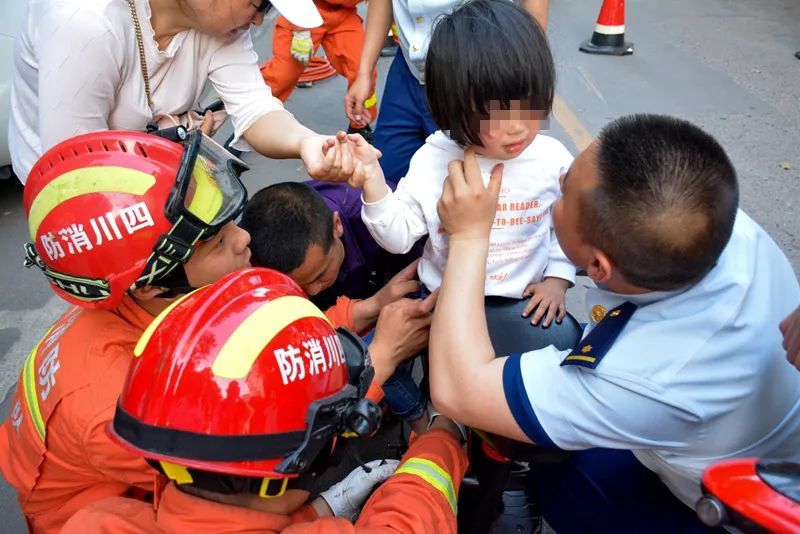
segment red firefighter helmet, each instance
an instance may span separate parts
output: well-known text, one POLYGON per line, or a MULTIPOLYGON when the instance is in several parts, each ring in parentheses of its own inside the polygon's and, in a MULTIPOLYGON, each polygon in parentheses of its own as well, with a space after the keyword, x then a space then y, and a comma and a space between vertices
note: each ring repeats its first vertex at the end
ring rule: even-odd
POLYGON ((712 527, 731 526, 746 532, 764 532, 787 533, 800 532, 800 464, 791 461, 767 460, 752 458, 739 458, 721 461, 706 468, 702 477, 703 496, 697 501, 695 508, 698 516, 704 524, 712 527))
POLYGON ((105 309, 115 308, 128 289, 146 285, 162 279, 188 260, 197 241, 211 237, 225 224, 237 216, 247 200, 246 192, 238 177, 247 166, 201 133, 182 130, 174 142, 154 134, 120 131, 102 131, 74 137, 50 149, 31 169, 24 191, 24 202, 32 243, 26 244, 27 266, 36 265, 43 270, 57 294, 74 304, 105 309))
POLYGON ((110 430, 113 439, 125 447, 161 464, 167 474, 177 466, 201 471, 287 481, 308 469, 323 449, 330 450, 334 438, 348 430, 357 430, 359 409, 368 406, 369 417, 378 416, 367 431, 377 428, 380 413, 377 406, 362 398, 357 388, 349 383, 348 364, 350 358, 327 318, 289 277, 269 269, 251 268, 230 274, 213 284, 184 296, 154 320, 141 337, 110 430))

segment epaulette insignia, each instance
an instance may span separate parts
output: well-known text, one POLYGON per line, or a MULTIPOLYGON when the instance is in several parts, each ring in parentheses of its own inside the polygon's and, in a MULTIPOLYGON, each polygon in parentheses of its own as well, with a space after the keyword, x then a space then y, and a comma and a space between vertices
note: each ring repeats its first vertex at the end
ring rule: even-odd
POLYGON ((576 365, 594 369, 600 362, 611 347, 637 308, 636 304, 625 302, 604 315, 592 330, 571 352, 561 363, 560 366, 571 365, 576 365))

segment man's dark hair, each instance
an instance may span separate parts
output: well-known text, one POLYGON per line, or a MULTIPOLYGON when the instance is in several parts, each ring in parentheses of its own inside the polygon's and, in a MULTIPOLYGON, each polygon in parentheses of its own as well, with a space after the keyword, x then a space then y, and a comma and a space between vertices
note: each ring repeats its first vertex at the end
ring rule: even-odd
POLYGON ((251 236, 250 248, 252 253, 251 263, 256 266, 271 268, 284 273, 288 273, 300 266, 303 262, 310 245, 317 244, 326 254, 333 242, 333 228, 332 213, 321 195, 307 184, 288 182, 266 187, 255 194, 249 201, 244 210, 240 224, 251 236))
POLYGON ((738 187, 735 169, 720 144, 711 136, 687 121, 664 116, 641 114, 620 118, 604 128, 598 137, 597 166, 600 184, 582 199, 580 226, 584 239, 607 254, 629 283, 651 290, 673 290, 695 283, 712 269, 731 236, 738 204, 738 187))
POLYGON ((541 113, 543 119, 549 115, 554 95, 555 73, 553 60, 546 36, 534 18, 514 3, 507 0, 471 0, 452 12, 439 18, 433 31, 426 60, 425 83, 428 104, 435 122, 440 129, 450 131, 450 137, 461 146, 483 146, 479 136, 481 119, 487 119, 491 101, 498 101, 502 109, 509 109, 512 100, 520 101, 522 108, 541 113))

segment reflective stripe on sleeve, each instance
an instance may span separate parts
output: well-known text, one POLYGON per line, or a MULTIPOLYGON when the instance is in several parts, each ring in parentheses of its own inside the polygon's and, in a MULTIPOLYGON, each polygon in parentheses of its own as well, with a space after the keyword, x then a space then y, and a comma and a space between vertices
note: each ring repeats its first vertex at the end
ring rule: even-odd
POLYGON ((37 377, 35 366, 35 358, 39 347, 38 343, 31 352, 25 362, 23 372, 23 385, 24 395, 35 429, 44 443, 46 431, 45 425, 38 402, 38 398, 36 389, 37 377))
POLYGON ((457 514, 457 498, 455 488, 451 476, 447 472, 434 462, 423 458, 411 458, 395 471, 395 474, 410 474, 420 477, 443 494, 451 508, 454 514, 457 514))

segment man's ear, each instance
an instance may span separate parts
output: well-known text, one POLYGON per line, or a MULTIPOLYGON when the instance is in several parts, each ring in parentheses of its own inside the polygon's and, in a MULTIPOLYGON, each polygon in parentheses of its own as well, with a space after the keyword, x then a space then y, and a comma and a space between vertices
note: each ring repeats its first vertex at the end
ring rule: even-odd
POLYGON ((342 238, 344 231, 343 224, 340 216, 338 212, 334 211, 332 215, 334 236, 338 238, 342 238))
POLYGON ((151 285, 147 285, 140 288, 135 289, 130 292, 132 296, 138 300, 142 301, 146 301, 151 300, 158 297, 169 290, 164 287, 151 285))
POLYGON ((607 285, 615 271, 614 263, 606 253, 594 247, 591 247, 591 258, 586 270, 588 276, 597 284, 607 285))

